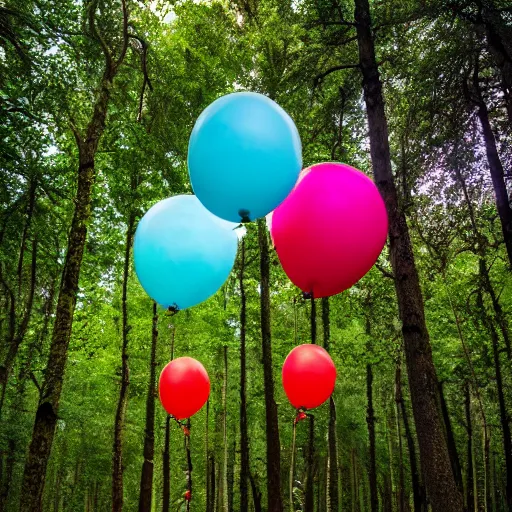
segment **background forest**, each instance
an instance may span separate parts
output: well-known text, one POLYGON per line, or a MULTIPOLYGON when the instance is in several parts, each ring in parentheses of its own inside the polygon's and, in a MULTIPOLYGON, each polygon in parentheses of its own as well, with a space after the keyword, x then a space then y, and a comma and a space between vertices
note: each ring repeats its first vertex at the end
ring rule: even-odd
POLYGON ((189 355, 203 362, 213 383, 209 404, 191 419, 192 497, 189 510, 211 512, 304 510, 308 512, 512 511, 512 386, 511 308, 512 210, 510 206, 512 151, 512 4, 507 0, 248 0, 235 1, 7 0, 0 5, 0 511, 184 511, 187 463, 182 430, 166 417, 155 392, 158 373, 173 356, 189 355), (390 214, 390 242, 374 268, 353 288, 328 300, 306 301, 282 271, 263 220, 246 226, 233 274, 219 293, 203 304, 173 316, 152 304, 133 272, 131 248, 137 222, 149 207, 169 195, 191 192, 186 165, 188 138, 198 114, 218 96, 237 90, 259 91, 277 101, 294 119, 302 139, 305 166, 324 161, 342 161, 373 175, 390 214), (313 339, 329 350, 339 372, 332 401, 314 411, 314 419, 297 424, 297 452, 290 504, 289 481, 294 410, 283 393, 280 372, 285 356, 296 345, 313 339))

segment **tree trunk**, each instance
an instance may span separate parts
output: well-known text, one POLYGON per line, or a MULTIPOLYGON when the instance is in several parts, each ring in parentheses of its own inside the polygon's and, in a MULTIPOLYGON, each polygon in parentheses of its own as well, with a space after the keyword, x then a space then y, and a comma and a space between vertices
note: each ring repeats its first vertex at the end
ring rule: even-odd
MULTIPOLYGON (((309 430, 308 445, 306 465, 306 480, 305 503, 305 512, 314 512, 314 471, 315 459, 314 460, 315 449, 314 416, 309 413, 309 430)), ((310 299, 311 305, 310 318, 311 334, 311 343, 316 344, 317 327, 316 322, 316 304, 313 294, 310 299)))
POLYGON ((113 512, 121 512, 123 508, 123 455, 122 451, 123 445, 123 438, 126 416, 126 412, 128 397, 128 390, 130 382, 129 376, 128 355, 128 334, 132 327, 128 323, 127 298, 127 290, 129 275, 131 249, 133 241, 133 236, 135 220, 135 213, 133 208, 129 215, 126 235, 125 252, 122 287, 122 351, 121 382, 120 393, 116 412, 114 428, 113 457, 112 498, 112 508, 113 512))
MULTIPOLYGON (((78 179, 74 213, 68 238, 67 252, 63 270, 49 355, 41 395, 36 413, 32 436, 23 476, 20 507, 20 512, 41 512, 46 470, 53 442, 58 413, 68 349, 72 328, 73 317, 76 304, 80 272, 85 245, 88 225, 90 221, 92 208, 92 189, 95 178, 95 157, 99 141, 104 131, 111 91, 114 79, 125 57, 128 44, 127 33, 123 30, 123 41, 120 56, 115 61, 109 52, 105 52, 105 69, 99 85, 91 119, 87 127, 85 136, 81 136, 76 128, 73 128, 79 154, 78 179)), ((95 20, 97 3, 90 5, 89 23, 91 29, 96 35, 95 20)), ((123 27, 128 25, 126 5, 123 0, 123 27)))
POLYGON ((261 501, 261 493, 258 488, 251 472, 249 475, 251 485, 252 493, 253 498, 254 512, 262 512, 261 501))
POLYGON ((471 412, 470 391, 469 384, 467 381, 464 388, 465 396, 465 407, 466 427, 468 439, 467 440, 467 451, 466 482, 466 504, 465 504, 467 512, 476 512, 474 500, 473 489, 473 440, 472 427, 471 412))
POLYGON ((277 406, 274 397, 274 384, 272 360, 270 312, 270 277, 268 241, 264 219, 258 219, 258 238, 260 253, 261 290, 260 297, 262 342, 266 419, 266 445, 267 467, 267 486, 268 512, 283 512, 283 506, 281 494, 280 447, 278 424, 277 406))
POLYGON ((15 462, 16 450, 16 443, 11 437, 8 441, 8 447, 6 460, 5 467, 5 473, 2 479, 2 485, 0 493, 0 512, 7 512, 7 508, 8 498, 10 487, 12 483, 15 462))
POLYGON ((373 373, 371 364, 367 364, 366 368, 367 414, 366 418, 369 438, 369 475, 370 493, 370 508, 371 512, 378 512, 378 495, 377 482, 376 465, 375 442, 375 418, 373 404, 373 373))
MULTIPOLYGON (((339 471, 338 465, 337 448, 336 415, 336 408, 332 395, 329 400, 329 414, 328 437, 328 467, 327 482, 328 480, 327 493, 328 497, 327 502, 327 512, 338 512, 341 498, 338 491, 339 471)), ((322 299, 322 310, 323 340, 324 348, 329 352, 330 344, 330 322, 329 299, 327 296, 322 299)))
POLYGON ((498 398, 500 417, 500 421, 503 439, 503 444, 506 473, 506 502, 508 510, 512 510, 512 444, 510 427, 506 408, 499 350, 499 338, 493 323, 487 315, 481 294, 478 300, 482 314, 482 318, 491 336, 494 361, 496 383, 498 398))
POLYGON ((246 385, 246 297, 244 283, 245 255, 245 241, 242 237, 241 244, 239 281, 241 298, 240 317, 240 459, 240 512, 248 512, 248 502, 249 456, 249 446, 247 428, 247 408, 246 385))
POLYGON ((509 262, 512 266, 512 209, 510 205, 509 199, 504 177, 504 169, 498 151, 494 134, 490 123, 488 110, 480 89, 478 78, 478 67, 475 67, 473 86, 476 95, 477 109, 477 114, 481 124, 483 136, 489 168, 493 185, 496 205, 500 220, 505 244, 509 262))
POLYGON ((209 415, 210 403, 208 398, 206 405, 206 410, 205 433, 205 466, 206 470, 205 479, 205 488, 206 494, 205 498, 206 506, 206 512, 211 512, 210 503, 211 496, 210 475, 210 470, 209 447, 209 415))
MULTIPOLYGON (((36 282, 37 258, 37 239, 35 235, 32 242, 32 251, 30 281, 29 288, 24 309, 24 313, 17 328, 15 326, 15 307, 17 303, 13 293, 11 294, 10 323, 12 324, 9 330, 8 338, 4 344, 6 352, 3 356, 2 365, 0 368, 0 418, 2 412, 5 396, 7 384, 20 346, 24 339, 29 326, 32 313, 36 282)), ((19 285, 21 288, 21 270, 19 270, 19 285)), ((20 253, 20 265, 23 256, 20 253)), ((22 295, 19 291, 18 298, 22 295)), ((23 251, 26 239, 23 243, 23 251)), ((32 205, 30 212, 34 209, 32 205)))
POLYGON ((396 399, 398 403, 398 411, 404 425, 404 430, 406 438, 409 456, 411 475, 411 481, 413 493, 414 511, 417 512, 422 512, 426 510, 425 490, 422 484, 421 484, 416 455, 416 449, 409 422, 407 411, 403 397, 401 387, 401 369, 400 364, 397 364, 395 378, 395 385, 396 399))
POLYGON ((386 205, 389 221, 389 249, 402 326, 412 403, 421 455, 421 462, 432 506, 433 512, 462 512, 462 498, 454 481, 440 414, 436 372, 433 363, 428 331, 426 327, 423 300, 409 234, 405 216, 399 205, 391 165, 387 123, 378 68, 376 61, 373 35, 371 25, 370 9, 368 0, 355 0, 355 17, 361 70, 363 75, 363 86, 368 120, 371 156, 375 181, 386 205))
POLYGON ((398 463, 399 481, 398 485, 397 494, 398 512, 405 512, 406 508, 405 499, 405 484, 404 469, 403 450, 402 435, 400 421, 400 415, 397 403, 396 412, 396 425, 397 429, 398 451, 398 463))
POLYGON ((446 430, 448 449, 454 477, 455 481, 461 495, 463 491, 462 474, 459 456, 457 450, 455 439, 447 406, 444 394, 443 382, 439 382, 438 384, 441 408, 446 430))
POLYGON ((222 396, 222 427, 223 449, 223 453, 222 472, 220 477, 219 496, 219 507, 222 512, 229 512, 228 499, 228 486, 227 477, 228 453, 227 430, 227 391, 228 371, 227 346, 223 346, 223 353, 224 369, 223 373, 222 396))
MULTIPOLYGON (((171 418, 167 414, 165 426, 165 433, 163 457, 163 462, 162 466, 163 474, 163 512, 169 512, 170 506, 170 424, 171 418)), ((169 325, 171 332, 170 360, 172 361, 174 357, 175 331, 175 326, 169 325)), ((209 401, 208 406, 209 408, 209 401)))
POLYGON ((315 445, 314 422, 314 417, 312 414, 308 414, 309 420, 309 435, 306 465, 305 505, 303 510, 306 512, 314 512, 314 477, 315 455, 315 445))
POLYGON ((207 503, 207 512, 214 512, 215 510, 216 483, 216 479, 215 460, 213 453, 210 457, 210 488, 209 500, 207 503))
POLYGON ((153 303, 152 342, 151 347, 150 366, 148 392, 146 404, 146 423, 143 454, 144 460, 142 468, 139 501, 139 512, 151 512, 153 484, 154 458, 154 445, 155 437, 154 433, 155 411, 155 398, 157 393, 156 378, 156 352, 158 336, 158 315, 156 302, 153 303))

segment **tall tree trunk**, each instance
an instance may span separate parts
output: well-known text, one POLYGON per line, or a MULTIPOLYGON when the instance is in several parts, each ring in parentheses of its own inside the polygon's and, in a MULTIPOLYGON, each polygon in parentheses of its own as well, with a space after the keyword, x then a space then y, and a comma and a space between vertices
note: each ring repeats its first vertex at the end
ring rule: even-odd
MULTIPOLYGON (((163 461, 162 465, 163 477, 163 504, 162 508, 163 512, 169 512, 170 508, 170 424, 171 418, 168 414, 166 418, 165 429, 164 448, 162 457, 163 461)), ((172 361, 174 357, 175 331, 175 327, 170 324, 169 327, 171 331, 170 361, 172 361)), ((209 401, 208 406, 209 408, 209 401)))
POLYGON ((352 495, 351 504, 351 508, 352 512, 357 512, 359 507, 358 506, 358 496, 359 488, 358 473, 357 469, 356 460, 355 448, 352 448, 351 451, 351 487, 352 495))
POLYGON ((220 477, 219 494, 219 509, 223 512, 229 512, 228 497, 228 483, 227 479, 228 451, 227 428, 227 391, 228 371, 227 346, 223 346, 223 359, 224 365, 222 391, 222 427, 223 449, 223 453, 222 472, 220 477))
POLYGON ((210 456, 210 499, 207 503, 207 512, 215 512, 216 508, 215 507, 216 485, 216 470, 215 459, 213 453, 210 456))
POLYGON ((462 474, 459 456, 457 450, 455 439, 447 406, 444 394, 443 382, 439 382, 438 384, 441 408, 446 430, 448 448, 453 472, 456 483, 460 493, 463 494, 462 474))
MULTIPOLYGON (((8 338, 4 344, 6 351, 3 355, 2 364, 0 368, 0 418, 2 412, 5 396, 7 384, 9 378, 20 346, 24 339, 29 326, 32 313, 36 284, 37 256, 37 238, 35 235, 32 242, 32 252, 30 278, 29 286, 24 307, 24 312, 16 329, 15 309, 19 301, 15 299, 14 293, 11 294, 10 323, 12 324, 9 333, 8 338)), ((21 290, 22 276, 21 269, 19 269, 19 283, 20 291, 18 294, 18 300, 21 296, 21 290)), ((23 242, 23 254, 25 250, 26 239, 23 242)), ((20 254, 19 264, 21 264, 22 254, 20 254)))
POLYGON ((266 411, 266 445, 267 467, 267 486, 268 512, 283 512, 283 506, 281 494, 280 447, 278 424, 277 406, 274 397, 274 384, 272 360, 270 312, 270 273, 268 240, 264 219, 258 219, 258 238, 260 253, 260 269, 261 289, 260 298, 263 368, 264 372, 265 407, 266 411))
POLYGON ((465 412, 467 436, 467 449, 466 484, 466 508, 467 512, 476 512, 473 491, 473 439, 471 413, 471 401, 469 384, 467 381, 464 388, 465 396, 465 412))
MULTIPOLYGON (((454 167, 456 179, 461 186, 468 211, 474 235, 475 244, 474 251, 479 257, 480 272, 482 277, 482 284, 491 299, 495 315, 496 320, 500 328, 506 346, 508 359, 512 359, 512 353, 508 322, 495 291, 488 271, 485 259, 486 246, 485 239, 480 232, 477 223, 473 205, 470 199, 469 194, 465 180, 458 166, 454 167)), ((458 321, 455 309, 449 295, 448 296, 460 331, 460 322, 458 321)), ((467 351, 465 350, 466 356, 468 357, 467 351)), ((470 361, 467 362, 472 366, 470 361)))
POLYGON ((131 327, 128 323, 127 298, 127 291, 129 275, 131 248, 132 248, 135 219, 135 213, 133 208, 129 215, 126 234, 125 251, 122 286, 122 351, 121 358, 122 362, 121 371, 121 382, 119 398, 116 412, 114 428, 113 457, 112 496, 112 508, 113 512, 121 512, 123 508, 123 457, 122 448, 128 398, 128 392, 130 380, 129 377, 128 354, 127 350, 128 346, 128 335, 131 327))
POLYGON ((376 465, 375 442, 375 417, 373 405, 373 373, 371 364, 367 364, 366 369, 367 406, 367 414, 366 418, 369 437, 369 472, 370 496, 370 508, 371 512, 378 512, 378 495, 377 482, 376 465))
POLYGON ((261 493, 258 488, 251 472, 249 475, 251 485, 252 493, 253 498, 254 512, 262 512, 261 501, 261 493))
POLYGON ((361 70, 363 75, 363 86, 368 120, 371 157, 375 181, 386 205, 389 221, 389 246, 403 334, 411 395, 424 475, 432 506, 433 512, 461 512, 463 508, 462 498, 454 481, 440 413, 436 373, 434 368, 428 331, 426 326, 423 300, 408 229, 404 213, 400 208, 391 166, 388 130, 380 78, 376 60, 369 5, 368 0, 355 0, 355 17, 361 70))
MULTIPOLYGON (((74 213, 68 238, 67 252, 63 270, 47 367, 35 419, 32 436, 23 476, 20 508, 20 512, 41 512, 46 470, 52 447, 57 420, 69 342, 71 336, 73 317, 76 304, 80 272, 87 232, 87 227, 90 221, 92 206, 92 189, 95 178, 95 157, 99 141, 104 131, 113 82, 126 54, 128 43, 127 27, 128 17, 125 0, 122 0, 123 16, 123 39, 121 52, 116 61, 105 48, 105 68, 100 82, 92 116, 87 128, 85 136, 81 136, 76 128, 73 128, 79 155, 78 179, 74 213)), ((95 21, 97 2, 91 2, 89 9, 89 22, 91 33, 98 34, 95 21)))
POLYGON ((499 407, 501 428, 502 432, 506 474, 506 502, 508 510, 512 510, 512 443, 511 434, 504 393, 499 348, 499 338, 494 325, 491 319, 487 315, 480 291, 478 300, 483 322, 490 334, 492 345, 494 361, 494 366, 499 407))
POLYGON ((308 446, 306 464, 305 502, 304 511, 307 512, 314 512, 314 479, 315 457, 315 441, 314 418, 313 414, 308 414, 309 420, 309 427, 308 446))
POLYGON ((206 411, 205 434, 205 466, 206 470, 205 479, 205 488, 206 494, 205 498, 206 506, 206 512, 211 512, 210 504, 211 496, 210 473, 209 443, 209 415, 210 403, 208 398, 206 405, 206 411))
MULTIPOLYGON (((328 483, 327 490, 328 497, 327 502, 327 512, 339 512, 340 499, 338 486, 339 474, 337 451, 336 413, 335 403, 331 395, 329 402, 329 414, 328 437, 328 470, 327 479, 328 483)), ((330 319, 329 298, 324 296, 322 303, 323 344, 326 351, 329 351, 330 345, 330 319)))
POLYGON ((157 391, 156 382, 156 352, 158 336, 158 318, 157 303, 153 302, 152 341, 151 348, 149 381, 146 405, 146 423, 143 454, 144 458, 141 475, 141 482, 139 500, 139 512, 151 512, 153 484, 154 458, 154 445, 155 437, 154 433, 155 411, 155 399, 157 391))
POLYGON ((397 403, 396 412, 396 425, 397 429, 398 451, 398 463, 399 481, 398 485, 397 494, 398 512, 405 512, 406 508, 405 499, 405 477, 404 470, 403 449, 402 436, 400 420, 400 414, 399 409, 397 403))
POLYGON ((396 398, 398 405, 398 413, 401 417, 404 425, 404 430, 408 448, 411 474, 411 481, 413 493, 414 511, 417 512, 421 512, 426 511, 425 490, 421 484, 417 461, 415 445, 409 422, 408 415, 402 393, 401 374, 401 367, 399 362, 396 367, 395 380, 395 388, 396 398))
POLYGON ((496 205, 502 227, 502 231, 510 265, 512 265, 512 209, 510 205, 509 199, 504 176, 504 169, 498 151, 494 134, 490 123, 488 110, 479 85, 479 75, 478 66, 475 65, 473 81, 473 90, 476 96, 477 114, 481 124, 483 136, 489 168, 493 185, 496 205))
MULTIPOLYGON (((378 494, 377 481, 376 464, 375 441, 375 417, 373 403, 373 370, 371 364, 367 362, 366 369, 366 382, 367 404, 367 413, 366 420, 368 429, 369 443, 369 472, 370 498, 370 508, 371 512, 378 512, 378 494)), ((366 320, 366 334, 368 338, 366 349, 368 354, 371 354, 372 348, 370 339, 371 331, 370 321, 368 317, 366 320)))
POLYGON ((249 446, 247 428, 247 408, 246 385, 246 298, 244 282, 245 258, 245 241, 242 237, 241 243, 239 281, 241 298, 240 317, 240 458, 240 512, 248 512, 248 506, 249 502, 248 497, 249 459, 249 446))
MULTIPOLYGON (((314 472, 315 458, 314 459, 315 450, 314 415, 309 414, 309 429, 308 446, 306 464, 306 480, 305 503, 305 512, 314 512, 314 472)), ((311 305, 310 318, 311 334, 311 343, 316 344, 317 329, 316 318, 316 304, 313 294, 310 299, 311 305)))

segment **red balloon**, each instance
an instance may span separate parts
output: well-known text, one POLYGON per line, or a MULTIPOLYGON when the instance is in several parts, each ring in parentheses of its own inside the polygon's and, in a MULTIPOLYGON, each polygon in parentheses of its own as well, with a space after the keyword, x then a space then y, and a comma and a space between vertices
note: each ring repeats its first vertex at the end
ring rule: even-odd
POLYGON ((282 381, 285 392, 292 405, 296 408, 312 409, 324 403, 330 396, 334 389, 336 377, 336 368, 330 356, 325 349, 317 345, 309 344, 303 344, 294 348, 287 357, 284 363, 282 371, 282 381))
POLYGON ((190 357, 181 357, 172 361, 165 366, 161 373, 159 381, 159 396, 164 409, 178 420, 188 418, 200 410, 207 400, 210 392, 210 381, 207 373, 203 365, 198 361, 190 357))
POLYGON ((304 170, 299 181, 284 202, 274 210, 271 222, 271 234, 280 262, 291 281, 305 292, 312 292, 315 298, 330 296, 349 288, 365 275, 375 263, 386 241, 388 226, 386 208, 378 190, 372 180, 360 171, 347 165, 338 163, 321 163, 304 170))

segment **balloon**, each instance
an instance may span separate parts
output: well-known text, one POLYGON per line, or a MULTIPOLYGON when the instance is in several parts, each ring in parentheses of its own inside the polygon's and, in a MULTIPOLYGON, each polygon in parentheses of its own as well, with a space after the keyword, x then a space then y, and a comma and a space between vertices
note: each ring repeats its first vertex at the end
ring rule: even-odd
POLYGON ((163 200, 152 207, 139 222, 134 239, 134 253, 135 269, 141 284, 150 297, 166 308, 184 309, 195 305, 207 299, 219 289, 227 278, 232 268, 236 257, 238 238, 233 229, 234 225, 214 216, 192 195, 180 195, 163 200))
POLYGON ((282 367, 282 381, 285 392, 292 405, 296 408, 312 409, 324 403, 330 396, 334 389, 336 377, 336 368, 330 356, 325 349, 317 345, 303 344, 294 348, 287 357, 282 367))
POLYGON ((321 163, 306 169, 300 181, 286 199, 273 213, 271 225, 271 234, 280 262, 291 281, 305 292, 312 293, 315 298, 334 295, 352 286, 368 272, 377 259, 386 241, 388 225, 385 205, 375 184, 362 172, 347 165, 336 163, 321 163))
POLYGON ((213 213, 221 218, 236 222, 253 220, 264 216, 281 203, 293 188, 301 169, 302 157, 301 141, 296 127, 289 115, 275 102, 260 94, 248 92, 238 92, 221 97, 208 106, 198 118, 191 134, 188 151, 188 166, 192 187, 199 200, 213 213))
POLYGON ((206 402, 209 396, 210 390, 210 381, 207 373, 203 365, 198 361, 190 357, 180 357, 172 361, 165 366, 161 373, 159 381, 159 396, 164 409, 178 420, 188 418, 198 412, 206 402))

